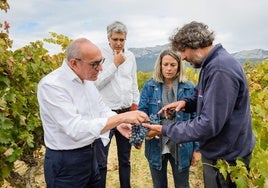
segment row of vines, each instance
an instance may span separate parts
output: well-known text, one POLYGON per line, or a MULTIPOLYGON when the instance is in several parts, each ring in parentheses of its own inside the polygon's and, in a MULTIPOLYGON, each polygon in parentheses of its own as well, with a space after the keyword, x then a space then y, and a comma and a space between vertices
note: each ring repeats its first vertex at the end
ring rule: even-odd
MULTIPOLYGON (((29 165, 34 165, 34 154, 43 144, 43 132, 39 115, 39 110, 36 95, 37 84, 42 77, 56 68, 61 64, 64 56, 63 52, 71 40, 68 37, 54 33, 50 33, 52 37, 39 41, 33 42, 17 50, 11 50, 12 42, 8 35, 9 25, 6 21, 0 24, 0 154, 0 187, 6 179, 11 183, 14 176, 14 162, 17 160, 23 160, 29 165), (62 52, 54 55, 50 55, 44 46, 45 42, 62 47, 62 52)), ((230 173, 233 180, 240 187, 263 187, 268 178, 268 94, 268 60, 258 63, 246 63, 244 67, 249 82, 251 98, 251 104, 253 123, 253 127, 257 142, 253 154, 251 165, 251 171, 247 172, 242 164, 238 161, 237 166, 230 166, 224 161, 219 161, 217 165, 223 174, 230 173)), ((139 89, 141 89, 145 81, 151 77, 151 73, 138 72, 139 89)), ((198 75, 192 69, 188 69, 187 72, 191 81, 196 82, 198 75)), ((0 0, 0 9, 6 12, 9 8, 8 4, 6 0, 0 0)))

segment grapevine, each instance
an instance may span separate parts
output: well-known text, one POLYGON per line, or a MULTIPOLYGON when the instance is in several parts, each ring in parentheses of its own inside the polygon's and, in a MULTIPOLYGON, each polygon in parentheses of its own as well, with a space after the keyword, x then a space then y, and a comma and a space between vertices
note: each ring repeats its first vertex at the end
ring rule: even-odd
MULTIPOLYGON (((62 46, 62 52, 51 56, 48 54, 48 50, 44 48, 42 41, 31 42, 30 44, 14 51, 12 49, 12 41, 9 37, 9 24, 5 22, 0 24, 0 70, 0 119, 1 123, 0 128, 0 188, 6 179, 17 187, 27 187, 16 177, 12 176, 14 169, 14 162, 18 160, 24 160, 43 145, 43 132, 39 115, 39 110, 36 95, 37 84, 42 77, 61 65, 64 57, 64 51, 71 40, 67 37, 51 32, 52 38, 44 39, 44 41, 53 44, 62 46)), ((223 174, 229 173, 231 177, 239 187, 265 187, 268 183, 268 136, 268 73, 268 59, 257 64, 249 62, 243 66, 250 86, 251 106, 253 128, 256 139, 256 144, 252 156, 249 172, 245 170, 243 164, 239 163, 235 166, 229 166, 221 160, 219 162, 217 166, 223 174)), ((141 145, 149 130, 141 125, 136 125, 132 127, 132 137, 129 142, 135 146, 141 145)), ((138 82, 140 91, 145 82, 153 75, 149 73, 138 72, 138 82)), ((189 78, 195 83, 198 77, 192 69, 186 71, 189 78)), ((0 6, 0 11, 4 9, 5 13, 9 8, 8 2, 4 0, 0 6)), ((155 117, 149 120, 151 124, 158 124, 159 117, 155 117)), ((27 174, 22 177, 29 182, 30 175, 27 174)), ((31 161, 26 163, 29 165, 31 161)))

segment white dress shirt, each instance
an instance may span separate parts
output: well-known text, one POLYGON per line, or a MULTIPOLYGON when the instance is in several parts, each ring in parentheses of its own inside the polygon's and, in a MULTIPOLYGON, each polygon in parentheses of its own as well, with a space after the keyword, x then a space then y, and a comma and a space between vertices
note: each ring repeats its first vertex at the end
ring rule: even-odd
POLYGON ((92 81, 86 81, 82 82, 79 78, 68 65, 65 60, 62 65, 62 66, 52 72, 43 78, 38 85, 37 95, 40 108, 40 114, 43 126, 45 145, 49 148, 55 150, 66 150, 79 148, 93 143, 96 139, 101 137, 104 144, 106 145, 109 141, 109 131, 104 134, 100 135, 101 130, 106 126, 107 118, 115 114, 109 107, 105 105, 97 89, 92 81))
POLYGON ((139 93, 137 81, 137 67, 135 57, 133 53, 128 50, 125 50, 124 53, 126 59, 124 63, 117 67, 114 64, 114 53, 110 46, 107 45, 106 47, 100 47, 102 55, 105 59, 103 66, 103 71, 99 74, 98 78, 95 82, 95 84, 99 90, 102 96, 105 103, 112 109, 116 110, 130 107, 133 104, 138 104, 139 100, 139 93))

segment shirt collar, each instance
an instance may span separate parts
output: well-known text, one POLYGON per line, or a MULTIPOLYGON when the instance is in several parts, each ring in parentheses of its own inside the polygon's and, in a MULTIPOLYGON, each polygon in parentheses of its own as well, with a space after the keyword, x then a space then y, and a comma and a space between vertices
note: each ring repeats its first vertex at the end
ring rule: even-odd
POLYGON ((82 81, 77 75, 70 67, 68 64, 68 61, 65 59, 62 64, 62 68, 65 73, 66 77, 66 79, 73 81, 77 81, 81 83, 82 83, 82 81))
POLYGON ((206 58, 204 59, 202 63, 202 67, 204 67, 210 62, 211 58, 215 57, 214 56, 214 53, 218 51, 218 49, 222 48, 222 46, 219 42, 219 44, 216 44, 213 49, 209 52, 206 58))

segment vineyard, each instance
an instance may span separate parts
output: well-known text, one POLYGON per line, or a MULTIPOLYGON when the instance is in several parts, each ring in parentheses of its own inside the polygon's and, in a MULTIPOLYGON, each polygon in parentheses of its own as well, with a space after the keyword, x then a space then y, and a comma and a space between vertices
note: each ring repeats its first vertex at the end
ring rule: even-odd
MULTIPOLYGON (((39 115, 39 110, 36 95, 37 84, 42 77, 56 68, 61 65, 64 56, 64 52, 71 39, 61 34, 51 33, 51 37, 38 41, 33 42, 17 50, 11 50, 12 42, 8 35, 9 24, 6 22, 0 24, 0 123, 0 186, 4 184, 4 180, 17 187, 24 187, 23 185, 19 186, 17 180, 20 175, 14 172, 14 163, 19 160, 24 162, 31 167, 37 165, 38 157, 38 152, 43 145, 43 132, 39 115), (61 47, 62 51, 58 54, 50 55, 43 44, 47 43, 61 47)), ((240 187, 268 187, 268 105, 268 59, 258 63, 252 63, 249 61, 243 66, 250 86, 251 104, 252 117, 254 133, 256 137, 256 145, 253 152, 252 160, 250 166, 252 170, 248 173, 242 163, 238 161, 236 166, 230 166, 224 161, 219 160, 217 166, 224 175, 230 173, 233 181, 240 187)), ((145 81, 151 77, 151 73, 138 72, 138 79, 139 89, 141 89, 145 81)), ((187 74, 190 80, 196 83, 198 76, 196 72, 191 69, 187 69, 187 74)), ((4 11, 8 10, 8 6, 7 1, 1 0, 0 9, 4 11)))

